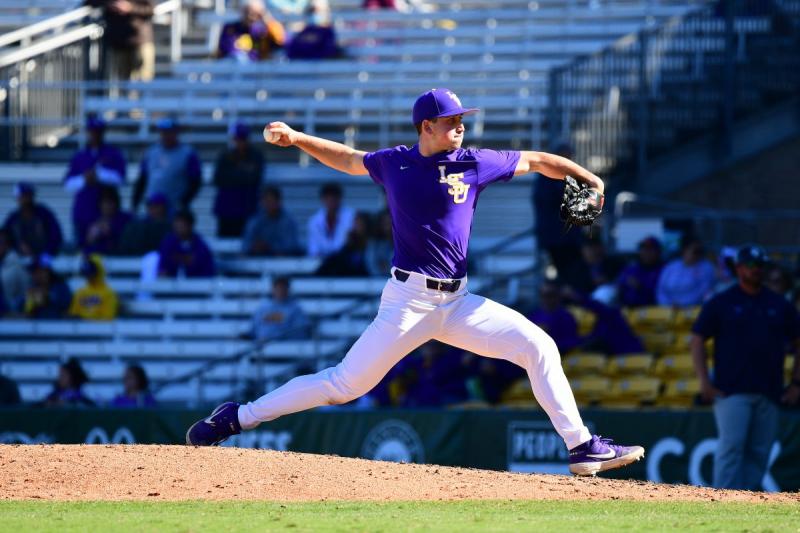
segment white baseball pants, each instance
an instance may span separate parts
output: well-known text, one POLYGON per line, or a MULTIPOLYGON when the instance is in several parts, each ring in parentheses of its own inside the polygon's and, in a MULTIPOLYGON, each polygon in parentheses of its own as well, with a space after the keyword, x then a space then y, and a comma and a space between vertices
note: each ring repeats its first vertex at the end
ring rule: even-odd
POLYGON ((432 339, 484 356, 509 360, 527 371, 535 397, 570 450, 592 438, 581 419, 569 384, 562 370, 559 352, 554 341, 541 329, 513 310, 486 298, 467 292, 465 277, 458 291, 453 293, 427 289, 424 275, 412 272, 406 282, 400 282, 392 276, 383 290, 378 314, 339 364, 312 375, 299 376, 255 401, 239 406, 238 417, 243 430, 284 415, 320 406, 346 403, 367 393, 406 355, 422 344, 432 339))

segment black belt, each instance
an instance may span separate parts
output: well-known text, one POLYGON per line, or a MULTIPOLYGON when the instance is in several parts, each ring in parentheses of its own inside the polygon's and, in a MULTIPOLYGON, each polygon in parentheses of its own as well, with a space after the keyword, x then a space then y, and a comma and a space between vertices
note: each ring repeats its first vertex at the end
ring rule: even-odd
MULTIPOLYGON (((446 292, 456 292, 460 286, 462 280, 445 281, 426 277, 426 284, 427 288, 446 292)), ((394 268, 394 277, 401 282, 406 282, 410 276, 410 273, 394 268)))

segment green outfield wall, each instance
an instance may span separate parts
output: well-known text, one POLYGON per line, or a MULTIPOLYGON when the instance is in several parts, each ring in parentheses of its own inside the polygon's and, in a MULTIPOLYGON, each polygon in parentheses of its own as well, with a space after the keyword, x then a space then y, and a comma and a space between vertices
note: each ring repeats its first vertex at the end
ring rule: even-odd
MULTIPOLYGON (((566 473, 566 450, 543 412, 526 410, 359 410, 337 408, 312 411, 285 417, 233 438, 225 445, 402 461, 528 472, 566 473)), ((645 460, 612 475, 675 483, 709 484, 716 438, 713 416, 709 410, 676 411, 656 410, 584 410, 584 420, 591 430, 625 444, 640 444, 648 448, 645 460)), ((186 428, 208 411, 168 409, 137 410, 0 408, 0 443, 145 443, 178 444, 183 442, 186 428)), ((782 412, 780 435, 773 447, 764 487, 769 490, 800 490, 800 411, 782 412)))

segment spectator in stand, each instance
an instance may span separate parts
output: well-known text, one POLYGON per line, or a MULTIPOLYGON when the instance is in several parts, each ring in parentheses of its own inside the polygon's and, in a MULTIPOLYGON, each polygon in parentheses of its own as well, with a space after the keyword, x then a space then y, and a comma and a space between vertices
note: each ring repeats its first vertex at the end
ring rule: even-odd
POLYGON ((559 277, 565 285, 585 295, 593 295, 598 298, 598 289, 601 293, 610 292, 609 289, 615 289, 613 282, 616 278, 619 270, 618 261, 607 256, 605 247, 600 239, 588 239, 582 243, 580 259, 572 261, 563 268, 563 276, 559 277))
POLYGON ((619 303, 623 306, 630 307, 649 306, 656 305, 656 290, 661 272, 663 267, 661 243, 654 237, 648 237, 639 242, 637 259, 624 268, 617 280, 619 303))
POLYGON ((320 192, 322 207, 308 220, 308 255, 312 257, 326 257, 338 251, 344 246, 355 219, 355 212, 352 208, 342 205, 342 199, 343 193, 340 185, 336 183, 327 183, 321 187, 320 192))
MULTIPOLYGON (((565 181, 551 179, 541 174, 536 174, 532 189, 532 200, 534 217, 536 242, 538 247, 546 251, 559 277, 563 278, 569 266, 581 262, 581 246, 584 240, 584 236, 580 228, 572 228, 566 230, 560 215, 560 205, 563 197, 565 185, 565 181)), ((573 155, 571 147, 568 143, 561 143, 554 147, 554 154, 571 159, 573 155)))
POLYGON ((273 279, 271 297, 262 302, 254 314, 251 331, 247 336, 253 338, 259 342, 278 340, 304 339, 308 337, 310 326, 308 318, 297 301, 290 296, 290 280, 286 277, 277 277, 273 279))
POLYGON ((126 163, 122 153, 118 148, 104 142, 105 122, 95 117, 89 117, 86 122, 87 136, 86 146, 73 155, 64 180, 64 186, 67 191, 75 194, 72 212, 72 219, 76 242, 80 248, 85 244, 84 240, 90 225, 100 217, 100 198, 103 187, 119 187, 125 182, 126 170, 126 163))
POLYGON ((116 317, 118 310, 118 299, 116 294, 106 282, 104 266, 101 258, 97 253, 83 257, 80 268, 80 273, 86 280, 86 284, 74 293, 68 315, 87 320, 112 320, 116 317))
POLYGON ((100 217, 90 225, 84 240, 86 253, 97 253, 105 255, 115 255, 121 242, 121 237, 125 228, 132 221, 132 216, 128 213, 120 210, 120 199, 118 190, 113 187, 104 187, 101 193, 100 202, 100 217))
POLYGON ((760 490, 772 447, 778 434, 779 402, 796 406, 800 398, 800 316, 785 298, 763 287, 763 274, 767 259, 764 251, 757 247, 744 247, 737 253, 736 266, 738 284, 716 295, 704 304, 692 329, 691 350, 695 370, 701 385, 701 393, 705 401, 714 401, 714 412, 719 436, 714 463, 714 486, 720 488, 760 490), (794 344, 795 356, 791 384, 784 390, 784 360, 788 343, 794 344), (714 338, 713 376, 709 376, 705 343, 708 338, 714 338))
POLYGON ((329 18, 328 10, 319 11, 319 7, 313 3, 309 3, 306 13, 307 21, 303 29, 292 37, 286 47, 286 54, 289 59, 296 60, 309 60, 337 58, 343 55, 342 49, 338 46, 336 35, 329 18))
POLYGON ((285 42, 285 30, 282 24, 276 20, 266 8, 262 0, 246 0, 242 6, 241 17, 239 21, 226 24, 222 29, 218 45, 217 56, 221 58, 228 58, 233 59, 240 63, 248 63, 268 59, 276 49, 281 48, 285 42))
POLYGON ((247 141, 251 130, 244 123, 237 123, 232 131, 232 148, 227 148, 219 154, 214 173, 213 183, 217 190, 214 206, 214 213, 217 218, 217 236, 222 237, 240 237, 248 219, 256 210, 258 191, 262 181, 265 162, 261 152, 247 141))
POLYGON ((169 232, 171 226, 168 215, 168 199, 163 193, 154 193, 149 196, 146 203, 146 215, 132 220, 125 226, 116 251, 117 255, 130 256, 141 256, 159 249, 161 243, 169 232))
POLYGON ((465 352, 436 341, 428 341, 401 361, 399 370, 389 385, 389 390, 394 396, 395 405, 408 408, 432 407, 449 405, 466 401, 470 397, 466 385, 466 369, 462 363, 465 352))
POLYGON ((0 406, 13 406, 21 403, 21 398, 17 384, 12 380, 0 374, 0 406))
POLYGON ((159 275, 163 277, 211 277, 215 275, 215 268, 213 256, 210 249, 202 237, 194 231, 195 217, 191 211, 185 210, 175 215, 173 222, 173 231, 164 238, 159 250, 159 275))
POLYGON ((318 269, 315 275, 327 277, 357 277, 369 275, 366 264, 366 249, 370 231, 369 217, 364 213, 358 213, 355 217, 353 225, 344 247, 338 251, 326 257, 318 269))
POLYGON ((369 240, 367 244, 365 262, 369 276, 386 276, 390 271, 394 251, 392 225, 391 217, 388 211, 384 211, 379 214, 375 230, 373 236, 369 240))
POLYGON ((86 407, 93 406, 96 404, 84 394, 81 387, 90 380, 78 360, 74 358, 71 358, 60 366, 59 373, 57 380, 54 384, 53 390, 45 399, 43 403, 48 407, 86 407))
POLYGON ((30 283, 30 277, 21 259, 11 246, 11 241, 6 230, 0 229, 0 316, 7 315, 14 315, 21 312, 27 290, 30 283))
POLYGON ((286 256, 297 255, 301 253, 301 247, 298 240, 296 223, 282 206, 282 197, 280 189, 272 186, 266 186, 261 194, 261 210, 252 216, 246 226, 242 243, 242 251, 245 255, 254 256, 286 256))
POLYGON ((46 254, 41 254, 29 266, 31 273, 31 284, 26 293, 23 310, 25 315, 31 318, 44 318, 48 319, 61 318, 65 315, 70 305, 72 294, 68 285, 52 268, 52 258, 46 254))
POLYGON ((578 325, 576 319, 563 304, 561 287, 556 281, 544 281, 539 287, 539 307, 529 314, 527 318, 541 328, 555 341, 562 356, 568 353, 581 344, 581 339, 578 333, 578 325))
POLYGON ((117 395, 110 403, 110 407, 123 408, 144 408, 155 407, 156 403, 155 399, 149 390, 149 380, 145 370, 139 365, 133 364, 128 366, 123 377, 124 393, 117 395))
POLYGON ((706 298, 710 295, 716 283, 715 270, 713 264, 704 257, 705 251, 700 240, 693 237, 686 237, 681 244, 681 257, 668 263, 660 276, 657 288, 657 301, 659 305, 667 306, 682 307, 701 305, 706 298))
POLYGON ((768 269, 765 277, 764 284, 767 288, 780 295, 785 297, 787 301, 791 301, 794 286, 794 282, 791 276, 787 270, 778 265, 771 265, 768 269))
POLYGON ((595 315, 595 322, 591 331, 581 339, 581 348, 588 351, 602 352, 612 356, 644 352, 644 347, 641 340, 635 334, 619 308, 607 304, 593 297, 588 297, 580 293, 571 291, 567 286, 564 291, 566 297, 573 303, 589 311, 595 315))
POLYGON ((102 7, 106 25, 104 36, 106 47, 106 67, 111 80, 133 80, 150 81, 155 75, 155 49, 152 18, 154 14, 155 0, 87 0, 86 4, 96 7, 102 7))
POLYGON ((165 194, 169 207, 174 210, 188 209, 199 190, 202 178, 200 161, 194 149, 190 146, 179 141, 179 126, 175 118, 161 118, 156 125, 161 137, 160 142, 147 149, 142 159, 139 177, 134 187, 133 202, 133 211, 136 212, 141 199, 157 193, 165 194))
POLYGON ((33 185, 25 182, 21 182, 14 186, 13 193, 17 201, 18 208, 10 213, 2 226, 10 237, 15 251, 21 256, 28 258, 32 258, 42 254, 57 255, 61 247, 63 241, 61 229, 55 216, 51 210, 42 204, 35 203, 35 189, 33 185))

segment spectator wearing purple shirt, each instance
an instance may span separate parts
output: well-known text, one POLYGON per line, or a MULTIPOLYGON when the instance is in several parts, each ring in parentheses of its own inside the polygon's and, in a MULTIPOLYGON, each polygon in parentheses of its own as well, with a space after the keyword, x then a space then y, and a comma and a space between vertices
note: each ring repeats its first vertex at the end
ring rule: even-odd
POLYGON ((548 333, 556 343, 561 354, 566 354, 581 344, 581 339, 578 333, 578 325, 573 315, 563 306, 560 285, 553 281, 544 281, 539 288, 539 307, 529 314, 527 318, 548 333))
POLYGON ((213 256, 206 242, 194 231, 195 219, 193 214, 188 209, 177 213, 173 221, 173 232, 166 236, 159 249, 159 275, 166 277, 211 277, 215 275, 215 268, 213 256))
POLYGON ((661 257, 661 243, 654 237, 649 237, 638 243, 638 256, 636 260, 624 268, 617 279, 618 295, 619 302, 622 306, 635 307, 656 305, 656 290, 663 265, 661 257))
POLYGON ((217 236, 222 237, 241 237, 248 219, 256 210, 258 195, 264 172, 264 158, 262 153, 248 142, 250 131, 249 126, 239 122, 232 130, 232 147, 224 150, 219 154, 214 171, 213 183, 217 190, 214 205, 214 213, 217 218, 217 236))
POLYGON ((711 294, 716 282, 716 275, 714 265, 704 256, 705 251, 701 242, 695 238, 685 238, 682 243, 681 250, 681 257, 672 261, 665 266, 659 278, 656 295, 658 304, 666 306, 683 307, 701 305, 707 297, 711 294))
POLYGON ((76 407, 90 407, 96 404, 83 393, 82 386, 90 380, 78 360, 74 358, 71 358, 60 366, 58 378, 54 384, 53 391, 44 399, 43 404, 48 407, 63 407, 67 406, 76 407))
POLYGON ((105 122, 95 117, 90 117, 86 122, 87 134, 86 146, 73 155, 64 180, 64 186, 67 191, 75 193, 72 214, 73 229, 78 246, 82 247, 85 243, 84 239, 90 225, 100 217, 100 199, 101 191, 104 186, 119 187, 125 182, 126 163, 122 153, 118 148, 104 142, 105 122))
POLYGON ((286 54, 289 59, 296 60, 308 60, 336 58, 342 56, 342 49, 337 45, 335 32, 332 26, 326 9, 321 9, 312 2, 307 8, 306 13, 308 20, 304 28, 290 39, 286 47, 286 54))
POLYGON ((283 46, 285 41, 285 31, 283 25, 272 17, 261 0, 248 0, 243 4, 241 20, 226 24, 222 29, 218 45, 217 56, 221 58, 228 58, 233 59, 240 63, 247 63, 269 58, 274 50, 283 46))
POLYGON ((104 255, 112 255, 116 253, 121 241, 121 237, 125 228, 132 218, 130 213, 120 211, 120 198, 117 189, 112 187, 105 187, 101 193, 100 202, 100 217, 88 228, 85 240, 85 253, 98 253, 104 255))
POLYGON ((156 402, 149 390, 149 380, 147 374, 141 366, 133 364, 128 366, 123 377, 124 393, 117 395, 110 403, 110 407, 125 408, 156 407, 156 402))
POLYGON ((160 142, 147 149, 141 162, 139 177, 134 187, 132 211, 136 211, 142 198, 148 198, 159 192, 167 197, 169 207, 174 210, 187 209, 197 194, 201 185, 202 173, 200 161, 195 150, 190 146, 179 141, 179 126, 175 118, 162 118, 155 124, 160 133, 160 142))
POLYGON ((18 208, 8 215, 3 225, 11 240, 13 248, 19 255, 30 258, 38 256, 44 253, 54 256, 59 252, 63 241, 61 229, 55 216, 50 209, 43 205, 35 202, 35 188, 32 184, 21 182, 13 187, 13 193, 17 201, 18 208))

